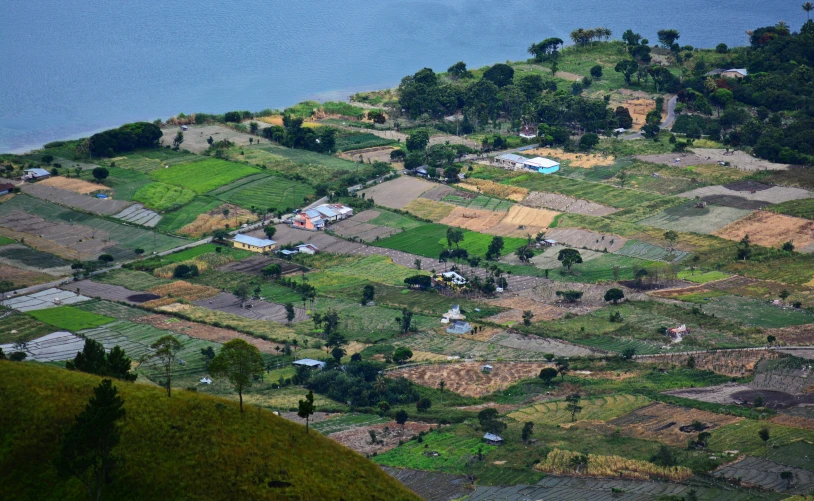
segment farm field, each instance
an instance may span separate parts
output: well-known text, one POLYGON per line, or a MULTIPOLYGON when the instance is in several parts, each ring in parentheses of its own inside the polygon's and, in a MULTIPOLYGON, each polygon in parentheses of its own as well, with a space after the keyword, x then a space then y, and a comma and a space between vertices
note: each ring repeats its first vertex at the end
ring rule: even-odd
POLYGON ((119 213, 114 215, 113 217, 129 222, 153 228, 160 222, 162 216, 155 211, 147 209, 141 204, 133 204, 128 207, 119 213))
POLYGON ((477 195, 467 191, 456 190, 455 192, 450 193, 443 197, 440 201, 462 207, 475 209, 479 209, 491 211, 508 211, 514 203, 509 201, 478 194, 477 195))
POLYGON ((524 188, 509 186, 484 179, 470 178, 462 182, 457 184, 458 188, 467 190, 498 198, 511 200, 517 202, 522 202, 529 194, 529 190, 524 188))
POLYGON ((482 444, 481 440, 476 438, 464 438, 452 433, 439 432, 431 433, 425 436, 422 444, 412 441, 373 458, 374 462, 380 465, 400 467, 449 473, 464 473, 466 465, 471 457, 478 454, 479 448, 485 456, 496 449, 495 446, 482 444), (428 450, 438 454, 427 454, 428 450))
POLYGON ((419 197, 424 193, 437 186, 436 184, 422 179, 411 176, 401 176, 399 177, 373 186, 361 191, 367 199, 373 199, 378 205, 394 209, 402 209, 411 202, 419 197))
POLYGON ((134 195, 133 199, 144 204, 144 206, 150 209, 163 212, 175 210, 192 201, 196 194, 195 192, 181 187, 160 183, 151 183, 137 190, 134 195))
POLYGON ((785 202, 801 200, 801 202, 810 201, 812 196, 811 192, 805 189, 776 186, 770 186, 759 183, 748 182, 736 182, 723 186, 708 186, 681 193, 676 196, 691 199, 698 199, 712 204, 753 210, 774 204, 781 204, 785 202))
POLYGON ((132 321, 151 314, 141 309, 126 306, 118 303, 96 299, 76 304, 74 307, 81 310, 97 314, 114 318, 120 320, 128 320, 132 321))
POLYGON ((456 207, 450 204, 445 203, 423 198, 417 198, 405 205, 404 210, 417 217, 434 222, 439 222, 450 214, 456 207))
POLYGON ((18 342, 26 342, 40 337, 55 331, 53 327, 26 314, 7 310, 0 310, 0 344, 12 344, 18 342))
POLYGON ((799 218, 763 211, 758 211, 747 217, 737 221, 715 232, 716 235, 730 240, 739 241, 747 234, 753 244, 769 247, 779 247, 785 242, 791 241, 797 251, 802 252, 814 253, 814 221, 807 219, 799 218))
MULTIPOLYGON (((48 274, 30 270, 26 270, 16 267, 7 265, 0 262, 0 282, 11 282, 13 288, 16 289, 48 282, 53 280, 54 276, 48 274)), ((4 292, 11 289, 4 284, 0 286, 0 292, 4 292)))
POLYGON ((524 206, 547 208, 563 212, 570 213, 597 216, 605 216, 613 213, 617 211, 616 209, 599 204, 556 193, 550 193, 535 191, 531 191, 529 195, 522 200, 524 206))
MULTIPOLYGON (((232 142, 238 147, 249 146, 249 138, 254 137, 249 134, 238 131, 232 128, 217 124, 208 124, 206 125, 189 125, 189 130, 184 133, 184 141, 180 146, 181 149, 198 154, 205 152, 210 146, 207 141, 210 136, 214 142, 226 140, 232 142)), ((168 125, 162 128, 164 135, 161 140, 163 145, 170 145, 176 133, 181 130, 179 126, 168 125)), ((254 138, 258 144, 261 140, 258 138, 254 138)))
POLYGON ((276 208, 281 211, 288 212, 303 205, 304 199, 313 195, 313 188, 301 182, 289 180, 279 176, 257 175, 242 179, 214 190, 209 194, 220 199, 247 209, 254 207, 264 210, 268 208, 276 208))
POLYGON ((177 233, 197 238, 212 232, 217 229, 222 229, 227 226, 236 228, 246 223, 251 223, 257 221, 258 217, 249 210, 235 205, 225 204, 221 204, 212 209, 198 215, 194 220, 177 230, 177 233))
POLYGON ((324 155, 306 150, 288 148, 274 144, 264 145, 262 149, 273 154, 293 161, 300 164, 314 164, 329 170, 337 172, 343 171, 348 172, 359 170, 362 166, 357 163, 336 157, 324 155))
POLYGON ((257 336, 267 336, 270 340, 282 342, 295 339, 306 340, 310 339, 305 335, 298 336, 291 328, 278 323, 252 319, 233 314, 193 305, 176 303, 157 308, 160 312, 175 313, 187 320, 214 325, 218 321, 222 327, 257 336))
POLYGON ((77 209, 95 214, 110 215, 120 212, 133 203, 123 200, 115 200, 108 198, 102 199, 95 197, 76 193, 72 191, 50 186, 43 185, 39 183, 25 184, 21 188, 23 192, 29 195, 61 205, 77 209))
POLYGON ((57 256, 24 246, 24 245, 14 243, 0 247, 0 258, 7 264, 30 271, 41 270, 51 273, 62 274, 67 274, 69 262, 57 256))
POLYGON ((586 200, 611 207, 622 209, 665 198, 660 195, 637 190, 617 188, 603 184, 577 180, 554 175, 545 175, 533 173, 527 173, 504 181, 508 184, 525 188, 532 191, 556 193, 586 200))
POLYGON ((644 242, 635 240, 628 240, 621 249, 615 251, 616 254, 639 258, 654 261, 679 262, 688 257, 689 253, 684 251, 667 249, 644 242))
POLYGON ((128 152, 126 156, 115 157, 110 159, 117 167, 137 171, 145 174, 164 167, 178 164, 199 161, 205 158, 190 153, 186 151, 178 151, 168 148, 158 148, 154 149, 128 152))
MULTIPOLYGON (((411 253, 433 258, 437 258, 443 250, 447 249, 446 234, 447 226, 439 224, 426 224, 426 225, 403 232, 376 242, 377 246, 411 253)), ((464 239, 460 244, 460 248, 465 249, 469 252, 470 256, 474 255, 485 256, 488 246, 493 236, 464 230, 464 239)), ((506 237, 504 241, 504 253, 512 252, 525 243, 525 239, 506 237)))
POLYGON ((707 272, 688 270, 683 270, 678 273, 677 278, 687 281, 696 283, 703 284, 713 281, 722 280, 727 278, 731 275, 717 271, 705 271, 707 272))
POLYGON ((59 306, 53 308, 41 309, 28 312, 28 314, 40 321, 54 326, 54 327, 74 332, 87 329, 98 327, 116 320, 113 318, 81 310, 71 306, 59 306))
POLYGON ((396 143, 391 139, 386 139, 370 133, 343 133, 337 136, 335 146, 337 152, 346 152, 352 154, 356 150, 394 145, 396 143))
MULTIPOLYGON (((618 394, 606 396, 585 398, 581 402, 582 410, 577 417, 579 421, 598 421, 605 422, 649 404, 650 400, 643 396, 637 395, 618 394)), ((519 422, 532 421, 536 424, 561 425, 571 422, 571 413, 567 411, 565 400, 538 403, 508 414, 509 417, 519 422)))
POLYGON ((541 369, 551 365, 540 363, 505 363, 497 362, 490 364, 494 367, 490 374, 481 371, 482 363, 472 362, 459 363, 426 365, 399 370, 387 373, 389 377, 404 377, 418 384, 430 387, 437 386, 438 381, 444 380, 447 385, 447 389, 464 396, 478 397, 502 390, 510 386, 519 380, 537 377, 541 369))
POLYGON ((177 210, 162 215, 161 219, 156 228, 162 231, 175 232, 187 225, 195 222, 199 215, 215 210, 223 203, 219 200, 206 196, 198 196, 185 206, 177 210))
POLYGON ((711 297, 708 301, 704 301, 702 308, 706 314, 714 314, 718 317, 759 327, 775 328, 814 323, 814 315, 801 310, 786 309, 758 300, 731 295, 725 295, 717 297, 711 297))
POLYGON ((715 233, 732 223, 747 216, 752 212, 748 210, 720 206, 708 205, 704 208, 694 208, 695 202, 688 202, 682 205, 666 209, 657 214, 637 221, 640 225, 653 226, 667 230, 711 234, 715 233))
POLYGON ((807 198, 809 199, 796 200, 790 201, 767 207, 766 210, 790 216, 804 218, 809 220, 814 219, 814 198, 807 198))
POLYGON ((35 185, 42 187, 50 187, 73 192, 78 194, 87 195, 99 192, 109 191, 106 186, 76 178, 71 178, 60 176, 54 176, 37 182, 35 185))
POLYGON ((179 186, 199 194, 203 194, 233 181, 258 172, 257 168, 217 159, 210 159, 184 164, 177 164, 167 169, 163 169, 151 172, 150 175, 153 179, 162 183, 179 186))

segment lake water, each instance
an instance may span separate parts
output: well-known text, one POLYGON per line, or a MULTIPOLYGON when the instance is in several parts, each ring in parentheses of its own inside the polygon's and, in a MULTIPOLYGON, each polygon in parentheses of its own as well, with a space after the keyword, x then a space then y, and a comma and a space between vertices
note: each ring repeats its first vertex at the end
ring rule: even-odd
POLYGON ((555 35, 567 41, 570 31, 579 27, 609 26, 617 38, 630 27, 655 43, 657 29, 676 28, 682 33, 680 43, 709 48, 723 42, 733 46, 747 43, 746 30, 785 20, 796 30, 806 18, 799 1, 787 0, 629 0, 624 2, 601 0, 365 0, 343 1, 313 0, 232 0, 158 1, 141 0, 90 2, 55 0, 2 0, 0 10, 0 152, 27 150, 52 140, 76 137, 131 121, 165 118, 181 112, 222 112, 234 109, 280 108, 308 98, 343 99, 351 92, 395 86, 403 76, 426 66, 440 71, 462 59, 472 68, 500 61, 525 59, 528 44, 555 35))

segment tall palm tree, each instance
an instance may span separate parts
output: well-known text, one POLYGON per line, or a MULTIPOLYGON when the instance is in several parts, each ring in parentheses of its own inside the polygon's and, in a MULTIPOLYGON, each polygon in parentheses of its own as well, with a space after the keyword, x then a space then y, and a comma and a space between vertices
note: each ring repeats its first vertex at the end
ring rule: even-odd
POLYGON ((802 8, 807 14, 808 20, 810 20, 810 14, 813 9, 814 11, 814 4, 811 3, 813 2, 808 1, 803 4, 802 3, 802 8))

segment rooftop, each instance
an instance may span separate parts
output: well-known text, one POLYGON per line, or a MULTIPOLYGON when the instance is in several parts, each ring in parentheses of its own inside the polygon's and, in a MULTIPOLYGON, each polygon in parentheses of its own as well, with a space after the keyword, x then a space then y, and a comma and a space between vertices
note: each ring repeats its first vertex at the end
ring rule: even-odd
POLYGON ((276 243, 275 241, 267 239, 263 239, 241 234, 237 234, 233 240, 240 243, 257 247, 265 247, 275 245, 276 243))

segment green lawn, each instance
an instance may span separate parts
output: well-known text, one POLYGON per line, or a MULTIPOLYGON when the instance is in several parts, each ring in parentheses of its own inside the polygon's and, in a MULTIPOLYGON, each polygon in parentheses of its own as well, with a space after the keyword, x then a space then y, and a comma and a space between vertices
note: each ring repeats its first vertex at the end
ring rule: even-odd
MULTIPOLYGON (((376 246, 399 250, 432 258, 437 258, 443 250, 447 249, 446 233, 448 227, 441 224, 433 223, 414 228, 375 242, 376 246)), ((459 244, 461 249, 466 249, 470 256, 477 255, 482 257, 486 255, 489 244, 494 236, 463 230, 464 240, 459 244)), ((512 252, 526 243, 526 239, 508 237, 504 237, 504 254, 512 252)))
POLYGON ((162 183, 151 183, 137 190, 132 199, 142 203, 148 208, 160 212, 178 209, 190 202, 195 198, 196 194, 195 192, 178 186, 174 186, 162 183))
POLYGON ((424 223, 403 215, 383 210, 379 210, 380 214, 369 222, 369 224, 379 225, 404 230, 406 230, 418 227, 424 224, 424 223))
POLYGON ((198 194, 202 194, 241 178, 258 172, 257 168, 251 166, 210 158, 192 163, 178 164, 166 169, 162 169, 151 172, 150 176, 157 181, 182 187, 193 191, 198 194))
POLYGON ((256 178, 252 176, 251 182, 244 183, 240 180, 216 190, 212 194, 220 199, 240 206, 247 209, 254 207, 264 209, 271 208, 286 211, 302 206, 305 198, 314 194, 313 188, 305 183, 291 180, 278 176, 264 176, 256 178))
POLYGON ((60 306, 58 307, 30 311, 26 313, 37 319, 54 326, 60 329, 64 329, 73 332, 85 329, 95 328, 109 323, 116 320, 113 318, 81 310, 71 306, 60 306))
POLYGON ((131 290, 137 291, 141 291, 171 282, 171 280, 158 278, 149 273, 140 271, 136 271, 121 268, 99 275, 95 276, 91 279, 96 282, 119 285, 131 290))
POLYGON ((0 246, 16 243, 17 243, 15 240, 4 236, 0 236, 0 246))

